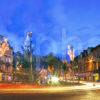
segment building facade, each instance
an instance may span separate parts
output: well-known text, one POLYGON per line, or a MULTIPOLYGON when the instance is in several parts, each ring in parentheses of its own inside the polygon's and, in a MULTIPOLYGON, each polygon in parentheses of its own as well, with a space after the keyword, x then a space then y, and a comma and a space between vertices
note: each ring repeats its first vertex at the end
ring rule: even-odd
MULTIPOLYGON (((0 73, 2 73, 2 74, 0 74, 2 76, 2 78, 4 78, 4 80, 8 80, 8 77, 10 80, 9 75, 12 75, 13 72, 13 49, 10 46, 8 41, 7 38, 4 37, 2 35, 0 39, 0 73), (7 77, 6 76, 7 76, 7 77), (6 78, 5 77, 6 77, 6 78)), ((2 80, 2 79, 1 79, 2 80)))
POLYGON ((83 51, 80 55, 75 58, 74 62, 74 66, 78 66, 74 71, 76 75, 80 77, 81 79, 89 81, 100 81, 100 45, 96 46, 98 47, 92 48, 88 48, 88 49, 83 51))

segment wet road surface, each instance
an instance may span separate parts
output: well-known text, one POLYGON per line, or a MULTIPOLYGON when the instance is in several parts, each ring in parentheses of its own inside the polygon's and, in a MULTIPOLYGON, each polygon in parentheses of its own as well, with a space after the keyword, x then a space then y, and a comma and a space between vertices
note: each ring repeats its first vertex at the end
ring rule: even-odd
POLYGON ((89 91, 85 90, 76 90, 72 91, 68 91, 59 93, 55 92, 57 93, 0 93, 0 100, 100 100, 100 90, 87 90, 89 91))

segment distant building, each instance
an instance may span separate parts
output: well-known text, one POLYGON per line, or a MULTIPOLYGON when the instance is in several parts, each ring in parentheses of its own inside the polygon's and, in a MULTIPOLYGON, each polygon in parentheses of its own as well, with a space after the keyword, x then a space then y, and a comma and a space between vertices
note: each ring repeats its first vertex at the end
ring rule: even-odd
POLYGON ((74 66, 78 66, 76 70, 75 71, 76 75, 80 76, 79 77, 84 79, 85 80, 94 81, 92 80, 96 81, 100 80, 100 45, 96 46, 98 47, 93 48, 89 48, 86 50, 85 50, 78 56, 74 59, 74 66))
POLYGON ((68 46, 68 55, 70 56, 70 60, 73 61, 75 57, 74 50, 73 46, 69 45, 68 46))

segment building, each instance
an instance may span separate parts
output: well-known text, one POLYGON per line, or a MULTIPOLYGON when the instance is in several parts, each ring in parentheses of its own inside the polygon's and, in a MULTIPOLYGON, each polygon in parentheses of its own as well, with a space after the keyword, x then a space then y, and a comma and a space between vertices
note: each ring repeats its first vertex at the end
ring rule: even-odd
MULTIPOLYGON (((7 38, 6 38, 2 36, 0 36, 0 73, 3 73, 1 74, 0 75, 4 74, 2 75, 7 76, 6 80, 8 77, 10 79, 8 75, 12 75, 13 71, 13 50, 10 46, 7 38)), ((4 79, 4 80, 5 80, 6 79, 4 79)))
POLYGON ((100 81, 100 45, 99 45, 94 48, 88 48, 88 49, 83 51, 80 55, 75 58, 74 62, 74 66, 78 66, 74 71, 78 77, 79 76, 81 79, 89 81, 100 81))

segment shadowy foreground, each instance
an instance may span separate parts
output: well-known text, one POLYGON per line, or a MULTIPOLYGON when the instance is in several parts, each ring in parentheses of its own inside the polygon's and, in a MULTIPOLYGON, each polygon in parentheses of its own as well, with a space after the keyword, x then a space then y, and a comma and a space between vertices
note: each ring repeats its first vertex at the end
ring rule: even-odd
POLYGON ((55 92, 57 93, 0 93, 0 100, 100 100, 100 90, 96 90, 88 91, 84 90, 82 91, 78 90, 80 91, 76 90, 77 91, 73 90, 75 91, 68 91, 59 93, 55 92))

